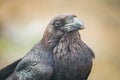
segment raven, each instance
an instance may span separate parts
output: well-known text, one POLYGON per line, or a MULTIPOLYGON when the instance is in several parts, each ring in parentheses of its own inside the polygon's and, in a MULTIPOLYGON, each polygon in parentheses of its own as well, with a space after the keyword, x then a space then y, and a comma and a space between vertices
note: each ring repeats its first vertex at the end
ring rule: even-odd
POLYGON ((81 37, 79 33, 79 30, 81 30, 85 28, 83 23, 76 15, 70 14, 61 14, 53 18, 47 26, 47 27, 40 42, 37 43, 24 57, 4 68, 0 70, 0 80, 87 80, 88 77, 91 71, 93 60, 92 60, 95 56, 94 52, 91 49, 91 48, 86 45, 81 39, 81 37))

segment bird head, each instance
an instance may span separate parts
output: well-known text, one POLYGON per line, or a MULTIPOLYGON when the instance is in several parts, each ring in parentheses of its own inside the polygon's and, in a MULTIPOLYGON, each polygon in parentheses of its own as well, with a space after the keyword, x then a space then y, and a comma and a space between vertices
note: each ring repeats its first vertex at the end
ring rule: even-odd
POLYGON ((46 42, 46 45, 53 45, 53 46, 58 42, 59 42, 60 39, 66 35, 69 35, 71 38, 75 36, 79 35, 78 32, 78 30, 81 30, 85 28, 83 22, 78 18, 76 18, 78 17, 72 14, 61 14, 53 18, 47 26, 47 27, 44 33, 43 38, 42 40, 45 45, 46 42))
POLYGON ((52 19, 52 22, 51 20, 48 26, 49 27, 53 28, 49 30, 61 31, 67 33, 65 32, 69 32, 81 30, 85 28, 84 25, 84 24, 79 18, 78 19, 76 15, 70 14, 61 14, 57 16, 52 19))

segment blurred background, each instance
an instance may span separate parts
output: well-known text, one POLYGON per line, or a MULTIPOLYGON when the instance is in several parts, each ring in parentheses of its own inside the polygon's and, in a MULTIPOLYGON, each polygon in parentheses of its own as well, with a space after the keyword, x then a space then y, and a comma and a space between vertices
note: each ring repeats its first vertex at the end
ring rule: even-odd
POLYGON ((20 58, 22 57, 31 49, 34 44, 41 40, 44 30, 51 18, 61 13, 69 13, 76 14, 84 23, 86 27, 86 29, 80 31, 80 33, 84 42, 88 44, 94 51, 96 55, 94 62, 93 68, 88 80, 120 80, 120 0, 0 0, 0 69, 20 58))

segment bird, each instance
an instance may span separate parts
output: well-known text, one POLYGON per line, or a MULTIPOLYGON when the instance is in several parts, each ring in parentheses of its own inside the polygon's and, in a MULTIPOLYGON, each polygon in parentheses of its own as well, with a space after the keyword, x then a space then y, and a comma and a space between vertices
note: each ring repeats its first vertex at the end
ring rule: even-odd
POLYGON ((60 14, 56 16, 52 18, 52 19, 48 24, 46 28, 42 38, 41 41, 40 41, 33 46, 33 47, 25 56, 9 65, 6 67, 0 70, 0 80, 87 80, 91 71, 93 64, 93 59, 95 58, 95 54, 91 48, 81 39, 81 36, 79 30, 83 30, 85 28, 84 24, 76 15, 72 14, 60 14))

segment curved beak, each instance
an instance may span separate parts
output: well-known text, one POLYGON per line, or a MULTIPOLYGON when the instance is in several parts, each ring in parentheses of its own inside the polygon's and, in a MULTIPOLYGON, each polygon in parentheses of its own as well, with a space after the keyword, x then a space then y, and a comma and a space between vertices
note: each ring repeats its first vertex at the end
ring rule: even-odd
POLYGON ((78 18, 74 18, 73 26, 78 28, 79 29, 84 29, 85 27, 84 28, 84 23, 79 19, 78 18))
POLYGON ((63 26, 64 31, 71 32, 69 31, 74 31, 81 30, 85 28, 84 25, 84 23, 79 19, 75 17, 74 17, 72 22, 68 23, 67 24, 63 26))

